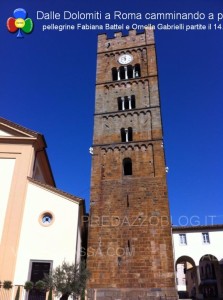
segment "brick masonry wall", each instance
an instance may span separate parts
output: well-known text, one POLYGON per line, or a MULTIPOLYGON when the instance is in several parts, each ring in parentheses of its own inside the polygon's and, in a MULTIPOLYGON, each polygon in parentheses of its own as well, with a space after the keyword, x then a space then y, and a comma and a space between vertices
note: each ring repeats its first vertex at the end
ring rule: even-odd
POLYGON ((95 112, 91 184, 91 201, 88 246, 88 268, 92 274, 88 286, 90 299, 149 299, 162 296, 176 297, 174 277, 171 229, 167 191, 164 153, 162 143, 162 127, 160 110, 155 47, 152 30, 137 35, 135 31, 130 31, 128 36, 123 36, 117 32, 115 39, 107 39, 106 35, 99 35, 98 46, 97 74, 95 112), (113 67, 119 67, 118 58, 123 53, 130 53, 133 57, 132 65, 139 63, 141 68, 141 76, 136 78, 112 81, 111 71, 113 67), (136 108, 132 109, 119 110, 117 102, 118 97, 122 97, 135 95, 136 108), (133 131, 133 140, 129 142, 121 142, 120 129, 132 127, 133 131), (132 175, 124 175, 123 164, 123 158, 130 158, 132 162, 132 175))

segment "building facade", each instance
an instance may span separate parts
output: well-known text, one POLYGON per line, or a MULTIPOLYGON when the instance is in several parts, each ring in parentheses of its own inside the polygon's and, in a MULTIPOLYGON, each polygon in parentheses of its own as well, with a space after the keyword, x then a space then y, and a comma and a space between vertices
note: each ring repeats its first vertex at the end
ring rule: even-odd
POLYGON ((81 237, 81 222, 84 211, 84 201, 77 197, 64 192, 56 188, 54 180, 46 152, 46 145, 43 135, 6 120, 0 117, 0 237, 0 280, 2 284, 5 281, 12 281, 14 288, 8 291, 6 296, 6 290, 0 287, 0 299, 15 299, 15 294, 18 286, 21 286, 20 295, 21 300, 27 299, 31 300, 36 291, 31 291, 28 295, 23 288, 26 281, 30 280, 34 282, 43 279, 44 273, 49 273, 49 271, 59 265, 65 260, 70 263, 78 262, 80 259, 81 237))
POLYGON ((189 295, 187 296, 202 299, 215 299, 213 298, 223 299, 223 248, 222 244, 223 238, 223 225, 214 225, 210 226, 187 226, 173 227, 174 254, 175 258, 175 267, 178 291, 182 294, 189 295))
POLYGON ((89 282, 88 297, 92 299, 143 299, 160 298, 175 299, 176 295, 173 260, 171 229, 167 191, 162 129, 154 36, 151 29, 137 35, 133 29, 126 37, 120 33, 116 33, 114 38, 109 39, 106 35, 99 35, 98 42, 96 91, 91 183, 90 221, 89 226, 88 249, 88 267, 92 275, 89 282))

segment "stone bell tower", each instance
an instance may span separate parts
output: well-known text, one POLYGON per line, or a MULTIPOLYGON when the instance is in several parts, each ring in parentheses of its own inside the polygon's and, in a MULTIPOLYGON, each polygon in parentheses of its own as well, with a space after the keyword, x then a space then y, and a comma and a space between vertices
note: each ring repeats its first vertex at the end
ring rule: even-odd
POLYGON ((87 264, 91 274, 88 286, 88 299, 150 299, 164 297, 168 299, 177 299, 176 295, 171 234, 171 227, 167 191, 159 94, 155 47, 153 31, 149 30, 139 34, 132 30, 128 36, 122 36, 122 32, 116 33, 114 38, 109 38, 104 34, 98 36, 96 92, 91 183, 91 193, 87 264))

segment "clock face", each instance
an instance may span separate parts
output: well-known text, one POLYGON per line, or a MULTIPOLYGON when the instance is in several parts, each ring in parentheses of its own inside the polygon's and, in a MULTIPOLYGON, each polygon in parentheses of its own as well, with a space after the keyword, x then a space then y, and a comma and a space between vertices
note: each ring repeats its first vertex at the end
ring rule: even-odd
POLYGON ((133 59, 132 55, 128 54, 123 54, 119 57, 118 62, 121 64, 126 64, 130 63, 133 59))

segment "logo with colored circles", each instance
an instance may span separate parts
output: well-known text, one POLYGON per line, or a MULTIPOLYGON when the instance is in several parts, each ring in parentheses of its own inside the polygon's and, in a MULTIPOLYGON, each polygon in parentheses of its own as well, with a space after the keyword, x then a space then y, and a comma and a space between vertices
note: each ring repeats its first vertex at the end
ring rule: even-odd
POLYGON ((22 33, 24 33, 28 34, 32 32, 33 28, 33 23, 32 19, 28 18, 25 17, 27 17, 27 13, 25 9, 21 8, 18 8, 14 10, 13 15, 15 17, 11 17, 7 19, 7 27, 9 31, 9 32, 13 33, 18 32, 17 34, 17 38, 22 38, 24 37, 22 33))

